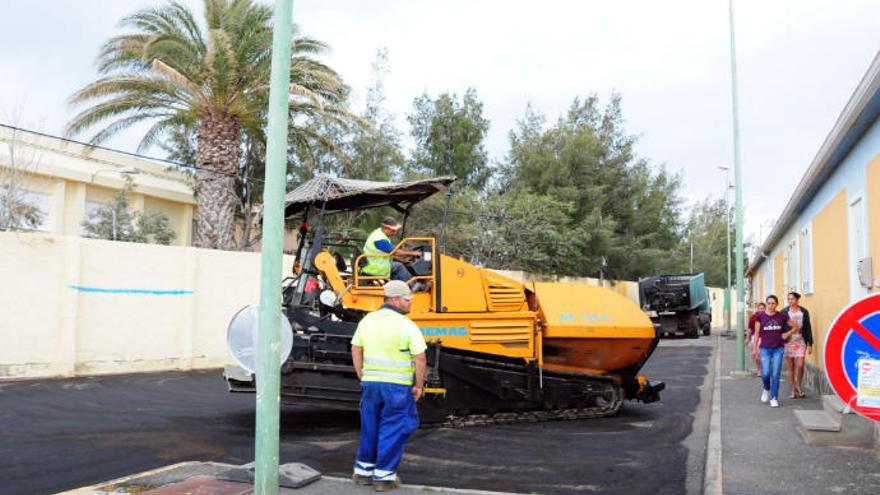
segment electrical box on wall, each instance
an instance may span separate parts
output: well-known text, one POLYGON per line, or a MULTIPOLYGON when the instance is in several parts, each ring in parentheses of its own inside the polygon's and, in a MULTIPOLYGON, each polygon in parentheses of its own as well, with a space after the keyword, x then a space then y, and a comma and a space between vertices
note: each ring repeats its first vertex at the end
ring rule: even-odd
POLYGON ((873 276, 872 257, 866 257, 857 261, 857 271, 859 280, 862 287, 869 288, 873 287, 873 276))

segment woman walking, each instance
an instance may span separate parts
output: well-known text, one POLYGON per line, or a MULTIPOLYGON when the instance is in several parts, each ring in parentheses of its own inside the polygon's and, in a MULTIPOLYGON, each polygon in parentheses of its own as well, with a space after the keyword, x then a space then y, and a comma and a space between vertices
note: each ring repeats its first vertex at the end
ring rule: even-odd
MULTIPOLYGON (((757 346, 757 342, 755 338, 755 326, 759 315, 764 313, 766 307, 764 303, 759 303, 755 312, 749 319, 747 333, 745 337, 745 345, 750 348, 754 352, 757 346)), ((755 375, 759 377, 761 376, 761 367, 759 355, 754 357, 755 365, 755 375)))
POLYGON ((770 402, 770 407, 779 407, 778 394, 784 350, 784 341, 794 334, 800 331, 799 326, 786 315, 777 311, 778 299, 775 295, 771 295, 766 298, 766 309, 764 313, 758 316, 756 326, 755 338, 759 345, 753 351, 753 357, 758 355, 759 348, 762 373, 763 389, 761 397, 761 402, 770 402), (784 331, 787 325, 790 330, 784 331))
POLYGON ((800 331, 791 335, 785 346, 784 355, 789 364, 791 391, 790 398, 804 398, 805 394, 801 386, 804 372, 805 356, 811 353, 813 344, 809 311, 799 306, 800 294, 796 292, 790 292, 787 297, 788 305, 782 312, 799 327, 800 331))

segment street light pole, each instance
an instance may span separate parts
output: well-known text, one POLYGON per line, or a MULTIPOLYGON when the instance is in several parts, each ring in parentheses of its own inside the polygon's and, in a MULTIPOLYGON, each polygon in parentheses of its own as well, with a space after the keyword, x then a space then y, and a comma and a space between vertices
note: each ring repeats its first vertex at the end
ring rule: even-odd
POLYGON ((261 281, 257 351, 257 374, 255 461, 255 495, 278 495, 280 403, 280 358, 281 294, 285 177, 287 157, 288 107, 290 72, 291 68, 292 0, 276 0, 273 21, 273 43, 271 65, 264 192, 264 208, 261 255, 261 281))
POLYGON ((734 151, 735 210, 736 224, 736 269, 737 293, 736 302, 737 324, 736 338, 737 342, 736 353, 736 372, 745 372, 745 358, 744 333, 745 329, 744 284, 743 220, 742 201, 742 181, 739 130, 739 117, 737 84, 735 38, 733 0, 728 0, 729 8, 729 23, 731 74, 732 104, 734 151))
MULTIPOLYGON (((113 172, 118 173, 129 180, 131 175, 136 175, 142 172, 136 167, 122 167, 124 168, 105 169, 101 169, 94 172, 91 177, 90 182, 94 182, 95 178, 100 174, 104 172, 113 172)), ((112 232, 111 234, 112 240, 117 241, 117 211, 116 213, 115 202, 111 208, 111 216, 112 232)))
POLYGON ((731 255, 730 216, 730 206, 729 193, 731 188, 730 175, 730 166, 722 165, 717 168, 725 172, 725 193, 724 197, 725 211, 725 221, 727 244, 727 250, 725 255, 726 263, 726 267, 727 283, 725 291, 724 308, 724 321, 726 334, 729 335, 731 330, 731 255))

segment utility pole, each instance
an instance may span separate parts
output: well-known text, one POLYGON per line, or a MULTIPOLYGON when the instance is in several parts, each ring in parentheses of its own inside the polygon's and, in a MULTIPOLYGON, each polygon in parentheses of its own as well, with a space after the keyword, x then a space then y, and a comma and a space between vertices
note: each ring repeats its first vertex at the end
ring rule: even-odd
POLYGON ((280 360, 281 294, 285 177, 287 158, 288 105, 291 62, 292 0, 276 0, 273 21, 273 43, 271 65, 264 192, 264 208, 261 255, 261 281, 257 354, 257 373, 255 461, 255 495, 278 495, 280 389, 280 360))
POLYGON ((691 233, 689 233, 690 253, 690 273, 694 273, 694 250, 693 239, 691 233))
POLYGON ((736 61, 735 38, 733 0, 728 0, 729 8, 729 23, 730 45, 731 75, 732 103, 734 154, 735 211, 736 225, 736 273, 737 289, 736 302, 737 324, 736 338, 737 342, 736 353, 736 372, 745 372, 745 357, 744 334, 745 329, 744 282, 743 218, 742 203, 742 182, 741 159, 739 132, 739 118, 736 61))

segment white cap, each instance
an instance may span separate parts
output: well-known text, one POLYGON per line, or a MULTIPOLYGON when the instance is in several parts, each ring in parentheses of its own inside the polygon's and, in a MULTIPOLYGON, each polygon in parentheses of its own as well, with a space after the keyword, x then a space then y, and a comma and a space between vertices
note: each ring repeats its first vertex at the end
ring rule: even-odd
POLYGON ((384 286, 384 295, 386 298, 401 297, 408 300, 412 300, 412 291, 407 283, 399 280, 394 280, 387 282, 384 286))

